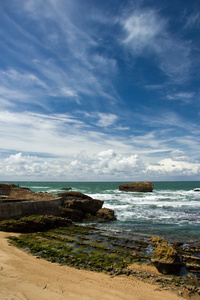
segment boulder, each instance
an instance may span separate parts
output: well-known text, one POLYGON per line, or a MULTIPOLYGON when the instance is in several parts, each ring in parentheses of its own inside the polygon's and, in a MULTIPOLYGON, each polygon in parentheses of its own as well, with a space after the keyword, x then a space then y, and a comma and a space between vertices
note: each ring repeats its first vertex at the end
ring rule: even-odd
POLYGON ((152 192, 152 191, 154 187, 152 183, 150 182, 131 182, 133 183, 123 184, 119 186, 119 190, 129 192, 152 192))
POLYGON ((106 208, 102 208, 99 210, 98 211, 96 215, 97 218, 101 219, 101 221, 112 221, 116 220, 116 218, 114 214, 114 211, 111 209, 106 208))
POLYGON ((112 209, 102 208, 104 201, 91 198, 90 196, 80 193, 81 192, 69 191, 71 192, 59 193, 58 196, 62 198, 63 203, 63 207, 61 210, 61 216, 69 218, 73 221, 89 221, 93 220, 98 219, 104 222, 107 221, 112 221, 117 219, 114 215, 114 211, 112 209))
POLYGON ((58 196, 62 197, 63 203, 65 208, 68 208, 78 210, 84 213, 84 214, 89 213, 93 215, 96 215, 97 211, 102 208, 104 201, 94 199, 89 196, 86 195, 79 192, 70 192, 66 193, 59 193, 58 196))
POLYGON ((154 254, 154 258, 150 259, 158 270, 160 272, 164 274, 174 274, 178 273, 183 265, 183 264, 179 255, 177 251, 174 247, 174 246, 169 243, 165 240, 161 238, 157 237, 152 237, 151 239, 151 243, 154 249, 153 254, 154 254))

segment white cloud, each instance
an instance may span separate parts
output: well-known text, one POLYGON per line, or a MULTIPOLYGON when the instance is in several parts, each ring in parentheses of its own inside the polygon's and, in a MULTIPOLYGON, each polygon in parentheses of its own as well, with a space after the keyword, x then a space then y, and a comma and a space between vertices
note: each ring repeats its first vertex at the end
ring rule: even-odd
POLYGON ((166 98, 169 100, 177 100, 181 101, 186 104, 190 104, 194 98, 195 97, 195 93, 193 92, 180 92, 176 93, 168 94, 166 98))
MULTIPOLYGON (((111 78, 116 73, 116 60, 103 54, 97 54, 93 50, 98 44, 94 34, 84 27, 85 22, 80 26, 79 20, 75 17, 78 11, 82 9, 80 3, 74 4, 74 1, 59 1, 47 0, 44 4, 39 1, 35 1, 29 0, 23 5, 30 18, 34 22, 40 23, 40 29, 43 35, 43 47, 51 53, 50 58, 46 61, 42 53, 37 53, 38 60, 35 66, 38 71, 45 79, 52 96, 60 96, 59 91, 67 90, 66 96, 75 97, 80 101, 80 95, 94 96, 99 95, 102 97, 115 101, 115 97, 111 94, 111 78)), ((93 97, 93 102, 96 100, 93 97)))
POLYGON ((175 150, 170 153, 170 158, 174 161, 180 161, 191 162, 191 160, 183 151, 177 150, 175 150))
POLYGON ((22 153, 18 153, 14 155, 10 155, 8 158, 0 160, 0 174, 4 173, 4 178, 31 179, 37 178, 36 179, 66 180, 97 180, 105 178, 114 179, 131 178, 137 174, 139 169, 140 161, 137 155, 125 156, 116 153, 112 150, 108 150, 89 157, 85 151, 78 154, 74 155, 74 160, 67 159, 43 158, 35 156, 26 155, 22 155, 22 153))
POLYGON ((77 97, 77 93, 71 89, 66 87, 62 87, 64 88, 61 88, 61 90, 64 96, 75 97, 77 97))
POLYGON ((99 113, 98 115, 99 119, 97 123, 98 126, 103 127, 107 127, 112 125, 116 122, 117 118, 117 116, 113 114, 99 113))
POLYGON ((4 159, 0 159, 0 168, 1 180, 6 180, 7 178, 10 180, 56 180, 77 181, 86 180, 90 181, 107 180, 126 180, 130 181, 141 180, 160 180, 164 178, 167 180, 178 178, 187 178, 200 175, 200 163, 189 160, 189 158, 180 151, 172 153, 170 157, 162 159, 153 164, 150 163, 145 166, 140 155, 140 158, 137 154, 129 155, 124 155, 117 153, 112 149, 109 149, 93 155, 88 155, 86 151, 75 154, 73 158, 65 158, 41 157, 28 155, 24 155, 21 153, 14 154, 4 159))
POLYGON ((185 81, 188 77, 190 73, 191 62, 190 51, 190 43, 186 43, 182 40, 171 34, 168 29, 168 20, 160 16, 156 10, 148 9, 135 10, 131 15, 120 21, 125 32, 125 36, 123 42, 130 51, 135 59, 138 56, 149 56, 153 54, 154 56, 151 56, 152 62, 154 57, 154 61, 158 66, 173 82, 180 83, 185 81))
POLYGON ((113 149, 110 149, 103 151, 98 154, 98 158, 101 160, 108 160, 113 158, 116 157, 116 154, 113 149))
POLYGON ((159 20, 156 14, 153 10, 148 10, 150 11, 137 11, 135 12, 129 17, 125 20, 123 26, 127 34, 126 38, 124 39, 124 43, 129 44, 134 52, 140 54, 146 49, 146 51, 149 47, 152 47, 152 44, 155 40, 162 32, 165 24, 159 20))
POLYGON ((191 159, 185 155, 183 151, 176 150, 171 153, 170 157, 166 158, 163 159, 157 162, 157 164, 148 164, 147 168, 145 172, 145 173, 158 176, 166 176, 166 175, 175 177, 178 176, 185 176, 200 175, 200 164, 199 162, 191 161, 191 159))
MULTIPOLYGON (((78 117, 68 114, 53 114, 49 115, 26 112, 21 113, 17 112, 13 113, 8 111, 0 111, 0 141, 1 149, 6 151, 25 152, 57 156, 70 157, 79 150, 86 150, 91 155, 107 148, 113 147, 119 149, 119 151, 123 153, 131 151, 132 147, 127 144, 129 143, 124 143, 124 139, 118 137, 116 138, 112 133, 108 134, 101 132, 100 128, 88 124, 88 120, 84 120, 81 115, 78 117)), ((105 120, 104 126, 110 126, 115 119, 111 115, 111 119, 105 120)), ((96 116, 98 121, 99 119, 98 114, 96 116)))
POLYGON ((20 2, 20 4, 13 3, 9 6, 15 11, 16 18, 6 17, 6 27, 14 28, 13 32, 17 31, 15 35, 4 34, 7 40, 8 51, 13 53, 17 63, 21 63, 17 66, 6 70, 0 70, 0 97, 17 105, 22 101, 39 105, 47 110, 51 110, 54 105, 48 105, 52 100, 61 103, 74 101, 78 104, 83 104, 83 99, 86 95, 88 100, 94 107, 99 96, 103 101, 115 103, 116 97, 111 80, 116 74, 117 66, 116 60, 103 53, 99 54, 94 50, 98 45, 98 40, 92 30, 87 30, 86 20, 80 23, 76 16, 77 12, 82 9, 82 4, 71 1, 56 1, 48 0, 43 2, 29 0, 20 2), (31 71, 21 71, 19 65, 24 66, 31 71), (21 17, 25 22, 19 22, 21 17), (11 39, 13 43, 12 47, 10 43, 11 39))

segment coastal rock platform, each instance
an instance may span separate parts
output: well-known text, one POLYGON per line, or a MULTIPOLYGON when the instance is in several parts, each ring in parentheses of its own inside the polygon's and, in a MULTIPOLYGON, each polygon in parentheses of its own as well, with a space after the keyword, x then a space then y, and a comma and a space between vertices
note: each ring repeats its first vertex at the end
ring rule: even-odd
POLYGON ((64 217, 73 221, 85 221, 93 219, 98 219, 100 218, 106 221, 116 220, 114 215, 114 211, 104 208, 104 214, 100 212, 97 216, 98 211, 102 209, 104 201, 95 199, 87 195, 83 194, 79 192, 71 191, 57 194, 45 193, 41 192, 39 193, 35 193, 29 189, 17 186, 13 184, 0 184, 0 220, 13 219, 35 215, 50 215, 64 217))

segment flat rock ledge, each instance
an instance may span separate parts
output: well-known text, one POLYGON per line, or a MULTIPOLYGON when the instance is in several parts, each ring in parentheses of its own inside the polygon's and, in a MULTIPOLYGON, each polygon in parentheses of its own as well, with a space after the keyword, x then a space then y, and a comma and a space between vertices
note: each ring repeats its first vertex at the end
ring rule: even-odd
POLYGON ((60 217, 52 216, 44 215, 46 216, 36 216, 24 217, 18 220, 5 220, 0 222, 0 230, 2 231, 9 232, 30 233, 36 232, 41 231, 39 232, 46 231, 59 227, 67 227, 72 225, 72 221, 68 219, 60 217))
POLYGON ((153 183, 151 182, 147 182, 147 181, 145 182, 134 182, 120 185, 119 188, 119 190, 129 192, 152 192, 154 187, 153 183))

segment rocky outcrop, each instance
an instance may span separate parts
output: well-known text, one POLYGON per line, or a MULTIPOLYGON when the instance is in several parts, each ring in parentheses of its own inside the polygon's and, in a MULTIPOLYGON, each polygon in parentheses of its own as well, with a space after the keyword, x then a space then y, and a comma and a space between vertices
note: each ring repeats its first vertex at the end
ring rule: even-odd
POLYGON ((157 237, 152 237, 151 239, 151 243, 154 249, 153 254, 154 252, 154 257, 152 260, 153 264, 155 265, 159 272, 160 272, 164 274, 174 274, 178 273, 183 265, 183 264, 177 251, 174 247, 174 246, 169 243, 165 240, 161 238, 157 237))
POLYGON ((71 225, 72 221, 65 218, 45 215, 46 216, 31 216, 22 218, 18 220, 8 220, 0 222, 0 230, 10 232, 30 233, 31 232, 44 231, 58 227, 67 227, 71 225))
POLYGON ((68 192, 66 193, 59 193, 58 196, 61 197, 62 197, 64 207, 78 210, 82 211, 84 213, 90 213, 93 215, 95 215, 100 208, 102 208, 104 201, 94 199, 89 196, 86 195, 79 192, 68 192))
POLYGON ((21 217, 33 215, 50 215, 59 216, 70 219, 73 221, 78 222, 97 219, 108 220, 115 220, 114 211, 105 209, 96 216, 98 211, 101 210, 104 202, 102 200, 98 200, 94 199, 87 195, 83 194, 79 192, 72 191, 60 193, 56 195, 48 193, 33 193, 30 189, 17 186, 13 184, 0 184, 0 220, 21 218, 21 217))
POLYGON ((16 185, 8 183, 4 184, 0 184, 0 195, 6 196, 10 196, 11 190, 13 187, 17 187, 16 185))
POLYGON ((123 184, 119 186, 119 190, 129 192, 152 192, 154 187, 152 183, 150 182, 131 182, 133 183, 123 184))
POLYGON ((85 215, 83 212, 83 211, 76 209, 69 208, 67 207, 63 207, 65 208, 61 208, 60 213, 61 216, 67 218, 68 218, 75 222, 80 222, 84 219, 85 215))
POLYGON ((83 221, 89 220, 100 219, 103 221, 107 221, 116 220, 115 216, 114 215, 114 211, 110 209, 102 208, 104 201, 91 198, 90 196, 83 194, 79 192, 71 191, 72 192, 60 193, 57 195, 62 198, 63 203, 63 207, 61 210, 61 216, 67 217, 74 221, 83 221))
POLYGON ((111 209, 105 208, 101 208, 101 209, 97 211, 96 218, 100 219, 100 220, 105 222, 109 221, 113 221, 117 219, 116 218, 114 214, 114 211, 111 209))
POLYGON ((54 194, 49 193, 45 193, 41 192, 37 193, 32 192, 29 188, 23 187, 18 186, 14 184, 7 183, 5 184, 0 184, 0 195, 2 199, 2 196, 7 196, 8 201, 13 199, 17 201, 26 200, 42 201, 43 200, 50 200, 58 198, 58 196, 54 194))

